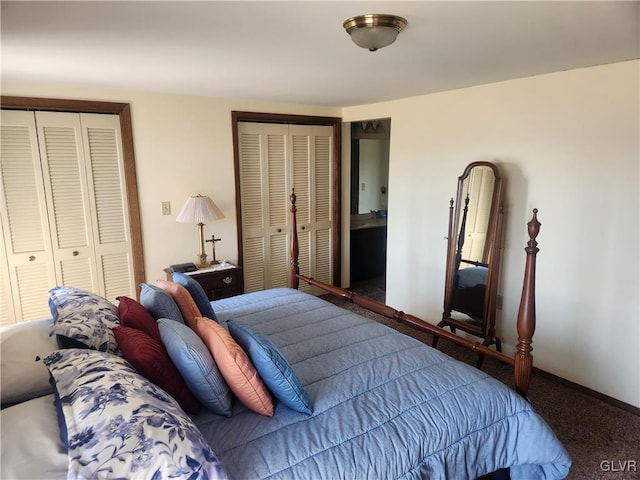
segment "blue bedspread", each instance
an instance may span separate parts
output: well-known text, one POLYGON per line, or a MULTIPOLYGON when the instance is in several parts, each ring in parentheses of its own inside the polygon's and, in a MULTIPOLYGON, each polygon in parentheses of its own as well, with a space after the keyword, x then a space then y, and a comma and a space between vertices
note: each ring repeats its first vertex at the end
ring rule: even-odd
POLYGON ((195 420, 232 479, 272 478, 299 479, 372 479, 425 478, 469 479, 510 466, 512 479, 563 478, 568 474, 571 459, 545 423, 522 398, 503 384, 479 370, 456 361, 412 338, 320 299, 292 289, 275 289, 212 302, 219 320, 238 320, 264 333, 280 348, 309 394, 315 412, 309 416, 277 403, 274 416, 270 418, 253 413, 236 401, 231 419, 203 413, 195 420))

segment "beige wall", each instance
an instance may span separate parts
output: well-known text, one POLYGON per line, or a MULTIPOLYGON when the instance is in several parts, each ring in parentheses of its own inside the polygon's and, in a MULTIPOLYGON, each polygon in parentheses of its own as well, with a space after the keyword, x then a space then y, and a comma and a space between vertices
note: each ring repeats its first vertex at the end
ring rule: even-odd
MULTIPOLYGON (((501 335, 508 351, 515 343, 515 321, 522 279, 527 222, 532 208, 537 206, 542 224, 538 270, 538 323, 534 346, 534 365, 633 405, 640 406, 639 217, 639 62, 635 61, 564 72, 366 106, 339 109, 127 91, 3 82, 1 94, 131 102, 147 281, 161 277, 163 267, 176 262, 192 261, 197 250, 196 226, 175 223, 175 217, 189 194, 210 194, 228 218, 205 226, 205 234, 223 237, 217 248, 218 258, 237 260, 231 110, 239 110, 343 117, 347 121, 391 117, 388 277, 388 303, 437 323, 441 314, 449 198, 455 194, 456 178, 470 161, 489 160, 498 164, 506 180, 506 222, 501 289, 505 309, 499 317, 501 335), (172 215, 161 216, 161 201, 171 201, 172 215)), ((343 198, 349 200, 348 164, 344 163, 343 198)))
POLYGON ((640 62, 633 61, 557 73, 342 110, 344 122, 391 117, 391 131, 388 234, 388 278, 408 280, 387 282, 387 301, 392 306, 437 322, 441 316, 449 199, 455 195, 456 179, 470 161, 487 160, 497 163, 506 179, 506 222, 501 289, 505 307, 499 316, 499 332, 511 352, 516 342, 515 323, 522 282, 526 236, 525 224, 536 206, 542 226, 539 243, 537 286, 537 329, 534 341, 534 365, 635 406, 640 406, 639 217, 640 104, 639 83, 640 62))

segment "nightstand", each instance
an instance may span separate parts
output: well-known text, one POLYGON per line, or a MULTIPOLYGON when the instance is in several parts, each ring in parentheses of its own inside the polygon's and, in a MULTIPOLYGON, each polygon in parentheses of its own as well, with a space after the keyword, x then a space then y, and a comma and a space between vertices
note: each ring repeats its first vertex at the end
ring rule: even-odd
MULTIPOLYGON (((225 266, 217 265, 191 272, 186 272, 185 275, 189 275, 202 286, 210 300, 217 300, 241 294, 244 292, 243 285, 243 281, 242 268, 228 263, 225 266)), ((164 269, 168 280, 172 280, 172 271, 169 267, 164 269)))

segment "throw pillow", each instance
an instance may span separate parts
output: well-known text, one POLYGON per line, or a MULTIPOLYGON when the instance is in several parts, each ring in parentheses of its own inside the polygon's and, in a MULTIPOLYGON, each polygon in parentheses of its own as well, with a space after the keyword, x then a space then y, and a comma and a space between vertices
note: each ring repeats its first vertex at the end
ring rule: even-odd
POLYGON ((210 319, 199 317, 195 319, 195 331, 207 346, 228 385, 242 403, 247 407, 257 413, 268 416, 273 416, 273 401, 267 389, 247 355, 224 327, 210 319))
POLYGON ((156 321, 148 310, 141 304, 135 300, 125 296, 116 297, 119 302, 118 307, 121 326, 133 328, 143 331, 156 340, 161 340, 160 333, 156 321))
POLYGON ((126 327, 116 327, 113 331, 125 358, 139 373, 164 390, 175 399, 185 412, 192 414, 198 413, 200 405, 187 386, 176 367, 172 362, 162 342, 154 339, 142 331, 126 327))
POLYGON ((171 276, 174 282, 186 288, 195 302, 201 314, 201 316, 212 319, 217 321, 217 317, 206 293, 202 285, 195 280, 190 276, 183 273, 175 272, 171 276))
POLYGON ((169 293, 156 286, 148 284, 141 284, 140 303, 151 313, 155 320, 162 318, 167 318, 184 323, 184 320, 179 308, 169 293))
POLYGON ((163 343, 171 359, 189 388, 196 398, 201 401, 203 405, 213 412, 227 417, 231 416, 232 398, 231 393, 211 354, 202 341, 192 329, 185 325, 168 319, 159 319, 158 324, 163 343))
POLYGON ((229 319, 227 322, 231 336, 235 339, 248 355, 263 381, 275 397, 291 409, 303 413, 312 414, 312 407, 308 395, 294 373, 289 363, 276 346, 268 337, 250 327, 229 319))
POLYGON ((193 329, 195 324, 195 318, 201 316, 201 312, 199 310, 193 299, 186 288, 174 282, 163 280, 157 280, 156 285, 169 293, 179 308, 185 323, 191 328, 193 329))

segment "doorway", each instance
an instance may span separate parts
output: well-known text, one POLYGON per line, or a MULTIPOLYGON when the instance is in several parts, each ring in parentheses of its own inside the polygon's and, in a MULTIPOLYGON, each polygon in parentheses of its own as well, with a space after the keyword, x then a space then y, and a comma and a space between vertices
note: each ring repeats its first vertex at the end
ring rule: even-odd
POLYGON ((390 138, 390 118, 352 122, 351 127, 351 186, 350 209, 350 288, 357 292, 374 298, 380 301, 385 301, 386 280, 388 193, 389 152, 390 138))

